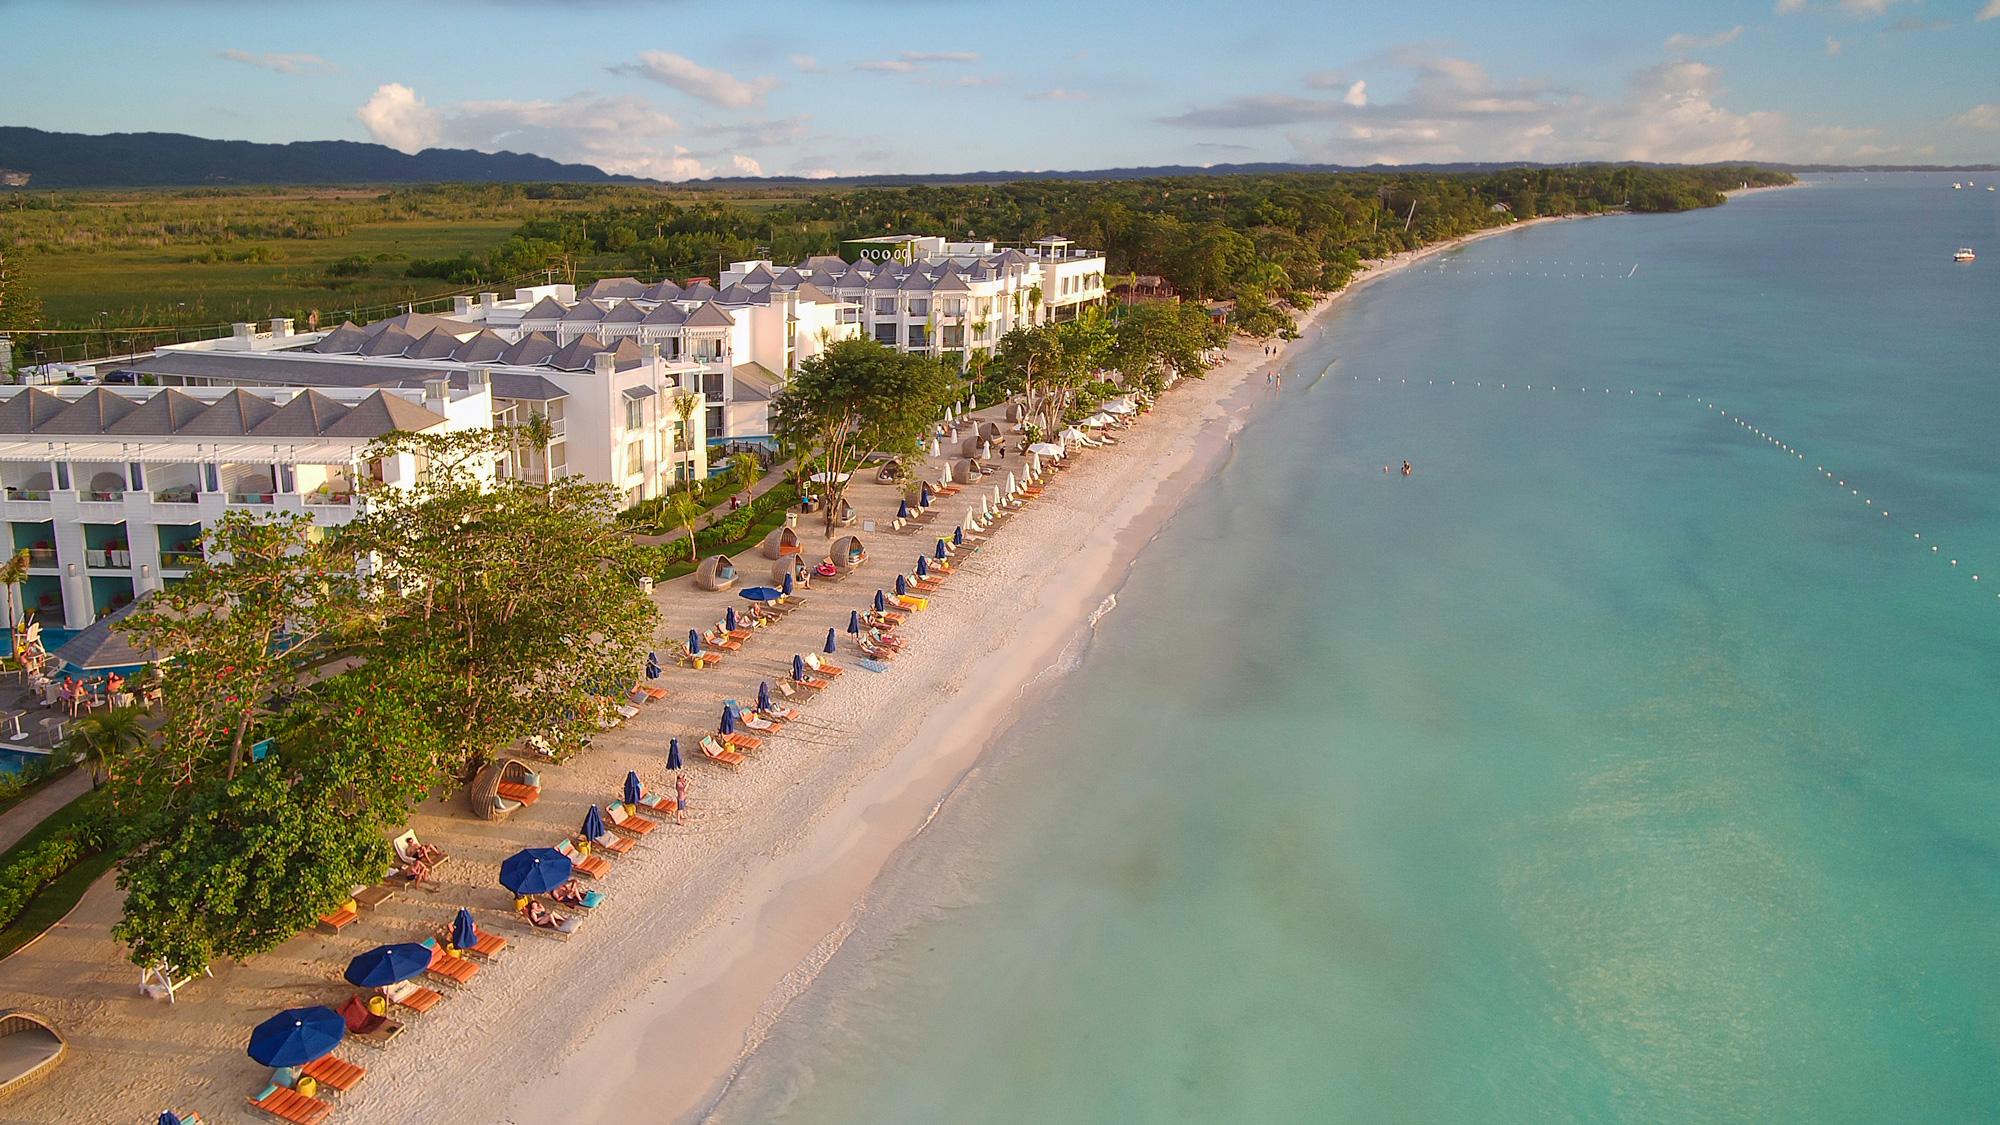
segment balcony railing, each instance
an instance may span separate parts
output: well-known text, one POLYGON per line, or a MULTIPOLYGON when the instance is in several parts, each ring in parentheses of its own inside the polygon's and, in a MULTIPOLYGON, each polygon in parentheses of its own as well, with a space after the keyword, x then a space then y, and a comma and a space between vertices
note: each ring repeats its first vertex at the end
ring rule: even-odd
POLYGON ((241 505, 268 505, 274 503, 276 494, 271 492, 263 493, 228 493, 229 503, 241 505))
POLYGON ((304 495, 304 504, 311 506, 347 506, 353 504, 353 494, 349 492, 334 492, 330 493, 312 492, 304 495))
POLYGON ((199 550, 161 550, 161 567, 169 569, 188 569, 198 565, 203 561, 203 556, 199 550))
POLYGON ((53 548, 41 549, 32 548, 27 551, 30 567, 54 567, 58 565, 57 552, 53 548))
POLYGON ((81 500, 100 502, 113 502, 122 500, 125 494, 124 490, 111 491, 107 490, 86 490, 79 495, 81 500))
POLYGON ((118 549, 116 550, 85 550, 87 567, 101 569, 125 569, 131 566, 130 550, 118 549))
POLYGON ((178 503, 193 504, 198 501, 199 490, 193 485, 179 485, 160 490, 154 493, 154 500, 158 503, 178 503))
POLYGON ((50 491, 46 489, 29 489, 10 487, 6 489, 7 498, 11 500, 38 501, 48 501, 50 497, 50 491))

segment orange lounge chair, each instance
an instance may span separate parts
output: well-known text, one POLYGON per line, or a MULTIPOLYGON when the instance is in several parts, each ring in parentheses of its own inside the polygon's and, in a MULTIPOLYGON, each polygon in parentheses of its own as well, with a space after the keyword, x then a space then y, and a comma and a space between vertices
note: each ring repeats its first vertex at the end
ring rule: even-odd
POLYGON ((593 854, 587 856, 578 851, 570 841, 566 839, 557 844, 556 849, 570 858, 575 872, 590 879, 601 879, 612 871, 610 861, 599 855, 593 854))
POLYGON ((817 654, 806 654, 804 661, 807 667, 830 678, 836 678, 844 674, 845 669, 832 664, 817 654))
POLYGON ((503 780, 498 783, 496 791, 499 796, 525 806, 535 804, 539 799, 541 790, 539 784, 516 781, 503 780))
POLYGON ((727 735, 716 735, 718 739, 732 748, 742 751, 754 751, 759 749, 762 743, 761 739, 739 732, 735 732, 727 735))
POLYGON ((830 685, 830 681, 810 676, 803 680, 793 679, 787 680, 793 688, 802 688, 816 692, 826 690, 830 685))
POLYGON ((678 811, 678 804, 676 798, 662 793, 657 794, 646 792, 642 789, 640 806, 647 811, 664 815, 675 815, 678 811))
POLYGON ((359 919, 357 904, 350 900, 333 911, 318 918, 318 926, 327 932, 336 934, 359 919))
POLYGON ((726 652, 733 652, 741 649, 741 642, 723 633, 719 630, 714 630, 702 638, 705 652, 711 649, 720 650, 726 652))
POLYGON ((700 751, 708 758, 719 763, 733 768, 738 767, 746 760, 744 755, 717 741, 714 736, 704 736, 700 743, 700 751))
POLYGON ((474 932, 476 940, 473 946, 463 951, 486 962, 493 962, 506 949, 509 943, 507 938, 498 934, 486 932, 475 925, 474 932))
POLYGON ((631 807, 619 802, 615 802, 607 807, 607 820, 613 829, 626 833, 636 838, 642 838, 659 826, 656 822, 638 815, 631 807))
POLYGON ((381 987, 380 993, 391 1002, 421 1014, 428 1011, 442 1000, 442 994, 423 986, 406 981, 381 987))
POLYGON ((428 938, 422 943, 432 951, 432 959, 427 971, 430 975, 459 987, 467 987, 480 969, 479 963, 468 958, 451 956, 435 938, 428 938))
POLYGON ((298 1073, 311 1077, 321 1085, 342 1093, 352 1090, 366 1074, 366 1068, 328 1054, 300 1068, 298 1073))
POLYGON ((245 1099, 251 1107, 267 1114, 297 1125, 317 1125, 331 1114, 332 1108, 328 1103, 300 1094, 289 1088, 272 1084, 256 1097, 245 1099))
POLYGON ((635 845, 635 840, 614 833, 607 824, 607 831, 592 840, 593 850, 621 856, 630 851, 635 845))
POLYGON ((658 701, 667 698, 668 693, 665 689, 651 686, 643 683, 636 683, 631 693, 635 702, 658 701))

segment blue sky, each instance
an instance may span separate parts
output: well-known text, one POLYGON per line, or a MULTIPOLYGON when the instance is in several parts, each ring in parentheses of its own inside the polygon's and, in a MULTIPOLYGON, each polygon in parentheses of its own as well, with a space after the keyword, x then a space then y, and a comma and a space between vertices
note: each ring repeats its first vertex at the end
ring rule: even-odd
POLYGON ((0 0, 0 41, 10 42, 0 123, 85 132, 160 130, 257 141, 350 138, 414 150, 428 145, 526 151, 656 178, 755 173, 801 175, 1074 168, 1175 163, 1617 159, 1941 162, 2000 161, 2000 0, 1705 0, 1649 5, 1553 0, 1451 5, 1430 0, 1359 3, 1059 3, 1036 0, 469 0, 267 6, 242 0, 79 2, 0 0))

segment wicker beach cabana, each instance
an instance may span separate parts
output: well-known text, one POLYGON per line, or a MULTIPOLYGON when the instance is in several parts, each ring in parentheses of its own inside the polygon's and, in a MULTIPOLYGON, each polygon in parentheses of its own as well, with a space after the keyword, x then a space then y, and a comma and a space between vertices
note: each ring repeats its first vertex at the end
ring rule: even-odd
POLYGON ((789 576, 796 580, 804 576, 806 565, 803 555, 788 555, 773 561, 770 567, 770 585, 781 585, 784 579, 789 576))
POLYGON ((982 467, 976 458, 967 458, 954 463, 953 474, 955 479, 969 483, 978 481, 982 473, 982 467))
POLYGON ((66 1040, 48 1019, 23 1009, 0 1010, 0 1096, 10 1094, 42 1078, 63 1059, 67 1050, 66 1040))
POLYGON ((837 571, 843 574, 851 573, 865 561, 866 553, 862 541, 858 536, 848 535, 835 540, 831 546, 829 556, 837 571))
POLYGON ((876 482, 885 484, 896 483, 903 479, 905 471, 901 461, 897 459, 890 459, 881 466, 876 475, 876 482))
POLYGON ((487 820, 504 819, 520 808, 536 802, 540 794, 540 776, 519 759, 501 758, 489 763, 479 771, 468 788, 468 802, 475 815, 487 820))
POLYGON ((778 559, 785 556, 799 554, 800 548, 797 533, 791 527, 779 526, 771 531, 760 544, 760 551, 767 559, 778 559))
POLYGON ((968 437, 957 443, 950 449, 956 458, 978 458, 983 442, 978 437, 968 437))
POLYGON ((738 581, 738 574, 732 559, 725 555, 717 554, 703 559, 694 574, 694 581, 698 589, 710 591, 720 591, 728 589, 738 581))
POLYGON ((1025 421, 1028 413, 1026 405, 1019 403, 1009 403, 1005 409, 1005 419, 1011 423, 1019 423, 1025 421))
POLYGON ((991 421, 985 421, 978 424, 974 436, 987 440, 1000 440, 1003 436, 1003 430, 999 423, 991 421))

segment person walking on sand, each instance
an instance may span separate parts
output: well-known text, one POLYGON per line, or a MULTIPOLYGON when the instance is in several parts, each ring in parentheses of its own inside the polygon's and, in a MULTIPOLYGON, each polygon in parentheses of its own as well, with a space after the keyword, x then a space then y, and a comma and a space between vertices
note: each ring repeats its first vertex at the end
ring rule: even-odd
POLYGON ((682 772, 676 771, 675 787, 676 791, 676 824, 684 824, 687 801, 688 788, 685 776, 682 772))

